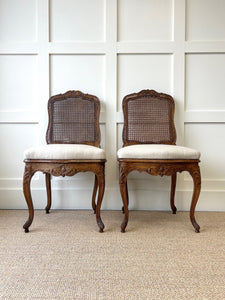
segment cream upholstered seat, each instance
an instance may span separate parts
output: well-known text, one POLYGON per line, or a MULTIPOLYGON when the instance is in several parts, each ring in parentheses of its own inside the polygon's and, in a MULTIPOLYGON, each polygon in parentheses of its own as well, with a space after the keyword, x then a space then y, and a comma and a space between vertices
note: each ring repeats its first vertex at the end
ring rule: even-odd
POLYGON ((142 145, 132 145, 124 147, 118 150, 118 158, 121 159, 129 158, 130 159, 184 159, 199 159, 200 157, 200 152, 196 150, 186 147, 178 146, 174 145, 152 144, 144 144, 142 145))
POLYGON ((56 159, 60 159, 64 160, 69 159, 71 160, 76 159, 81 159, 79 160, 86 159, 105 159, 105 151, 102 149, 94 146, 81 144, 50 144, 46 145, 29 148, 24 153, 25 159, 40 159, 47 160, 52 159, 52 160, 56 159))
POLYGON ((100 103, 99 99, 93 95, 85 94, 79 91, 69 91, 65 93, 53 96, 48 100, 48 110, 49 120, 46 135, 46 139, 47 145, 29 148, 24 153, 24 157, 25 167, 23 181, 23 188, 24 194, 29 210, 29 216, 23 227, 27 233, 34 217, 34 210, 30 188, 30 183, 33 175, 39 171, 45 174, 47 197, 46 213, 49 213, 51 206, 51 176, 72 176, 80 172, 91 172, 95 174, 95 178, 92 199, 92 207, 96 216, 96 220, 100 232, 103 232, 104 226, 100 216, 100 210, 105 188, 105 151, 100 148, 100 129, 99 125, 100 103))

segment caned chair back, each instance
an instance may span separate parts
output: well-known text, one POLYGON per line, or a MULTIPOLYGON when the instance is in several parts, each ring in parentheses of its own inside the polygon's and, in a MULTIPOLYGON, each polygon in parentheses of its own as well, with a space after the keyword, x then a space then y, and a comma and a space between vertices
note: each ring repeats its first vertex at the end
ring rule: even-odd
POLYGON ((79 91, 69 91, 64 94, 61 94, 51 97, 48 102, 48 108, 49 120, 48 127, 46 135, 46 140, 48 144, 85 144, 100 147, 100 132, 99 123, 100 103, 99 99, 95 96, 83 93, 79 91))
POLYGON ((172 145, 176 143, 176 132, 174 122, 174 101, 172 97, 166 94, 158 93, 153 90, 142 90, 141 92, 128 95, 124 97, 123 102, 124 125, 123 130, 123 146, 138 144, 172 144, 172 145))

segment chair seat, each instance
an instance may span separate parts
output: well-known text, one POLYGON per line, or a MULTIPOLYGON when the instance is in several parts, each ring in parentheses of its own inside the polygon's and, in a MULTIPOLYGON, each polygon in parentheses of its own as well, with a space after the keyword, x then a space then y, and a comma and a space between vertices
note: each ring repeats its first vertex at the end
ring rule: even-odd
POLYGON ((119 149, 117 154, 119 159, 171 159, 175 160, 179 159, 199 159, 200 157, 200 152, 196 150, 190 148, 179 146, 174 145, 156 144, 140 144, 136 145, 132 145, 124 147, 120 149, 119 149))
POLYGON ((82 144, 50 144, 46 145, 40 146, 30 148, 25 151, 24 154, 25 159, 44 159, 49 160, 60 159, 65 160, 70 159, 68 160, 85 159, 105 159, 105 152, 103 149, 93 146, 82 144))

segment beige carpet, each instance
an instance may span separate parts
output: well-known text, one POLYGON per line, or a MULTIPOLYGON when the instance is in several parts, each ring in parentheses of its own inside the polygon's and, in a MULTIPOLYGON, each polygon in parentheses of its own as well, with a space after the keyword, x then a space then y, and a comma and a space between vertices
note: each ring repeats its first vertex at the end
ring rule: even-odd
POLYGON ((27 211, 2 211, 0 213, 0 299, 92 299, 112 300, 129 299, 225 299, 225 213, 210 213, 196 212, 196 218, 201 227, 201 233, 195 233, 189 220, 188 213, 180 212, 176 215, 166 212, 131 212, 129 225, 125 234, 120 233, 120 224, 122 220, 122 213, 118 211, 102 211, 102 218, 106 227, 104 234, 99 233, 97 227, 94 216, 91 211, 52 211, 48 216, 42 211, 35 211, 35 218, 29 234, 23 233, 22 226, 27 217, 27 211))

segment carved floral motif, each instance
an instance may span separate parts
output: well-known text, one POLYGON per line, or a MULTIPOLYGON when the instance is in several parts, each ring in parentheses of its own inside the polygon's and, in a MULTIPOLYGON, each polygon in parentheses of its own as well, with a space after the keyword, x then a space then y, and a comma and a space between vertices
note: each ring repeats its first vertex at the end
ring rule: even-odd
POLYGON ((151 175, 156 176, 170 176, 177 173, 178 172, 189 171, 188 165, 182 164, 173 164, 169 165, 163 164, 151 164, 151 167, 147 162, 144 166, 144 164, 132 163, 134 164, 128 164, 122 163, 120 169, 120 182, 124 182, 124 179, 126 182, 126 177, 130 172, 135 170, 141 172, 146 172, 151 175))
POLYGON ((24 174, 25 180, 29 180, 28 179, 32 173, 32 176, 34 173, 39 171, 45 174, 50 174, 54 176, 64 176, 62 177, 68 176, 72 176, 78 173, 79 172, 93 172, 97 175, 101 174, 105 171, 103 169, 102 171, 102 166, 97 164, 92 166, 87 164, 88 165, 80 164, 82 165, 76 164, 63 164, 45 163, 41 163, 41 162, 38 164, 26 163, 25 168, 24 174))

